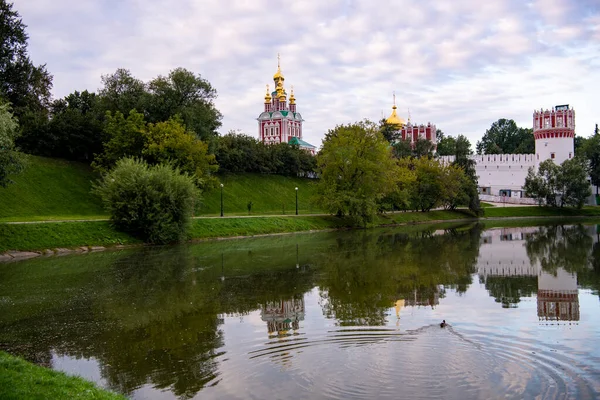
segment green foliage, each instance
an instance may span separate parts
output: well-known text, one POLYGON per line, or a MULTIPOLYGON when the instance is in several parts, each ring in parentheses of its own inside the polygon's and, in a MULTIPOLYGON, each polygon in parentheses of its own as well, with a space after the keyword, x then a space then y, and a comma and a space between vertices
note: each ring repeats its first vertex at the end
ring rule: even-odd
POLYGON ((180 116, 186 129, 195 133, 198 138, 207 143, 211 143, 216 138, 217 130, 221 125, 222 114, 215 108, 213 103, 217 96, 216 91, 207 80, 203 79, 200 74, 196 75, 192 72, 182 68, 175 68, 166 77, 160 76, 147 83, 149 96, 147 110, 149 122, 158 122, 165 121, 176 115, 180 116))
POLYGON ((587 197, 591 196, 591 189, 587 180, 587 175, 584 161, 578 157, 566 160, 562 165, 558 166, 550 159, 540 163, 537 174, 531 167, 526 178, 524 188, 528 196, 536 199, 539 205, 545 204, 554 207, 558 206, 562 207, 566 205, 578 208, 582 208, 585 203, 587 197))
POLYGON ((587 167, 587 171, 594 186, 600 186, 600 133, 597 132, 598 126, 596 126, 595 134, 588 138, 583 140, 579 150, 575 152, 584 158, 588 161, 587 167))
POLYGON ((384 117, 379 124, 379 130, 382 135, 389 143, 393 144, 400 140, 401 138, 400 134, 401 132, 396 125, 387 123, 384 117))
POLYGON ((456 139, 451 136, 446 136, 439 128, 436 132, 437 145, 436 154, 439 156, 450 156, 456 154, 456 139))
POLYGON ((148 100, 148 94, 144 82, 132 76, 129 70, 120 68, 110 75, 102 75, 101 79, 103 86, 99 91, 99 98, 101 114, 108 112, 115 114, 119 112, 124 115, 128 115, 133 110, 145 111, 148 100))
POLYGON ((486 131, 481 140, 476 143, 477 154, 530 154, 534 153, 535 147, 535 141, 532 133, 532 129, 524 128, 518 128, 514 120, 499 119, 486 131))
POLYGON ((400 159, 413 156, 412 144, 410 138, 404 140, 400 139, 393 144, 393 153, 394 157, 400 159))
POLYGON ((0 96, 9 101, 19 122, 22 133, 17 140, 17 144, 24 149, 30 151, 38 149, 37 128, 39 123, 47 124, 47 108, 51 97, 52 77, 46 70, 45 65, 35 67, 28 57, 27 46, 28 37, 25 30, 26 26, 17 11, 13 9, 13 4, 5 0, 0 0, 0 96))
POLYGON ((27 156, 27 166, 23 172, 13 177, 15 183, 0 191, 0 221, 13 221, 59 219, 88 219, 106 215, 98 198, 90 193, 91 182, 99 177, 87 165, 76 162, 32 156, 27 156))
POLYGON ((98 98, 95 93, 91 93, 86 90, 82 92, 75 91, 63 99, 55 100, 50 107, 51 118, 47 129, 42 131, 47 133, 46 146, 39 152, 45 155, 80 161, 88 162, 92 160, 93 155, 102 151, 103 127, 98 105, 98 98))
POLYGON ((143 158, 151 164, 170 163, 177 167, 183 172, 195 176, 198 186, 204 188, 215 187, 216 179, 212 176, 217 169, 215 156, 208 153, 208 146, 183 126, 178 119, 172 119, 154 124, 145 122, 142 114, 132 110, 126 119, 120 112, 116 112, 114 116, 107 112, 104 134, 107 139, 104 145, 104 152, 98 155, 92 165, 98 171, 105 172, 114 166, 118 160, 124 157, 134 157, 143 158))
POLYGON ((110 214, 112 223, 119 229, 132 234, 149 243, 168 243, 187 239, 187 230, 191 220, 194 204, 199 197, 199 193, 195 186, 193 178, 168 165, 149 166, 145 161, 129 158, 125 158, 118 161, 114 169, 107 173, 97 185, 94 190, 102 199, 106 209, 110 214))
POLYGON ((287 176, 308 176, 315 172, 316 164, 316 157, 295 145, 283 143, 267 145, 250 136, 233 132, 230 132, 226 135, 219 137, 216 153, 216 158, 219 165, 219 170, 223 172, 255 172, 269 174, 275 174, 287 176))
POLYGON ((375 125, 366 121, 348 125, 338 126, 327 133, 317 160, 321 178, 318 184, 318 202, 324 209, 339 216, 350 215, 359 224, 364 225, 372 219, 378 208, 378 202, 387 194, 392 191, 396 183, 398 168, 392 156, 389 144, 383 137, 375 125))
POLYGON ((18 133, 18 124, 10 111, 8 104, 0 104, 0 187, 5 187, 10 183, 14 182, 8 177, 22 171, 23 167, 22 157, 16 151, 14 143, 18 133))
POLYGON ((198 186, 205 188, 215 187, 217 182, 213 175, 217 170, 216 160, 214 155, 208 153, 208 145, 200 140, 190 132, 177 120, 171 119, 165 122, 159 122, 155 124, 148 124, 145 134, 145 144, 141 155, 151 164, 158 164, 170 162, 177 167, 183 172, 196 177, 198 186))
POLYGON ((438 161, 423 157, 424 158, 414 159, 412 162, 416 178, 414 183, 410 188, 410 199, 412 208, 416 210, 428 211, 442 204, 445 184, 444 177, 444 169, 438 161))
POLYGON ((4 352, 0 352, 0 399, 63 399, 70 398, 104 400, 125 400, 125 397, 99 388, 94 384, 79 377, 68 376, 64 373, 32 364, 20 358, 12 356, 4 352))
POLYGON ((139 113, 132 109, 126 119, 122 113, 118 111, 113 114, 107 111, 104 132, 105 140, 102 153, 96 155, 95 160, 92 164, 92 167, 101 172, 105 172, 112 168, 122 157, 140 157, 146 144, 146 125, 143 114, 139 113))

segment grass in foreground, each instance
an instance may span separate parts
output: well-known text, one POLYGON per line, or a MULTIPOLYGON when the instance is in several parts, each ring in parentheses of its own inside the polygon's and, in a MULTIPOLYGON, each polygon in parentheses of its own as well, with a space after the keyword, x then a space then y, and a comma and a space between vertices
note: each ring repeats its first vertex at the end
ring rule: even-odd
POLYGON ((42 399, 126 399, 126 397, 98 388, 95 384, 78 377, 71 377, 66 374, 32 364, 20 358, 12 356, 4 352, 0 352, 0 398, 5 400, 42 399))

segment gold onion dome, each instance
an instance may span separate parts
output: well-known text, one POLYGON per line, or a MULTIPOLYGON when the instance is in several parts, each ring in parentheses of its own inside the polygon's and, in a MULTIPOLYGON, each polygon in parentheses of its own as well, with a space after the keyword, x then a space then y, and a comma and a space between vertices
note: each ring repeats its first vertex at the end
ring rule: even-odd
POLYGON ((295 99, 293 87, 292 85, 290 98, 289 101, 290 99, 290 104, 295 104, 295 99))
POLYGON ((391 115, 386 119, 386 123, 391 125, 395 125, 404 126, 405 124, 405 120, 399 117, 398 116, 396 111, 397 107, 395 105, 391 108, 393 109, 391 115))
POLYGON ((390 125, 396 125, 402 127, 406 124, 403 118, 398 117, 396 110, 397 108, 396 103, 395 92, 393 95, 394 103, 392 108, 392 112, 389 118, 386 119, 386 123, 390 125))
POLYGON ((272 97, 270 93, 269 92, 269 85, 267 85, 266 88, 265 103, 270 103, 272 99, 272 97))

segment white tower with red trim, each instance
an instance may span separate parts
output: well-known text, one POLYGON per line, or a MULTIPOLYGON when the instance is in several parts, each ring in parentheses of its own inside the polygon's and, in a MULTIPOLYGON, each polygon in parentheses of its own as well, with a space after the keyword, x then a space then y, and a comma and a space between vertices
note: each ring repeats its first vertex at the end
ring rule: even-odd
POLYGON ((533 115, 533 130, 535 141, 535 163, 536 167, 542 162, 548 159, 552 159, 555 164, 559 165, 568 159, 573 158, 574 154, 575 111, 568 105, 559 105, 550 110, 545 110, 535 111, 533 115))

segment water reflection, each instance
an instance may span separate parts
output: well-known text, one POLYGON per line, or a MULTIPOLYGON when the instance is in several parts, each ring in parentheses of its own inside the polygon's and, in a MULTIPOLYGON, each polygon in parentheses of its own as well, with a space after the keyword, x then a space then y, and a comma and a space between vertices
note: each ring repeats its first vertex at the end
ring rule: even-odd
POLYGON ((523 297, 537 296, 537 315, 541 321, 580 321, 577 276, 577 272, 588 272, 593 269, 592 249, 598 247, 595 232, 596 226, 588 227, 578 226, 548 226, 536 228, 508 228, 485 231, 482 237, 478 265, 479 278, 491 295, 505 308, 516 307, 523 297))
MULTIPOLYGON (((256 383, 288 380, 307 379, 307 369, 294 378, 293 371, 303 366, 300 348, 310 354, 310 346, 319 344, 322 354, 341 368, 358 367, 330 348, 394 342, 424 344, 402 350, 434 369, 436 360, 421 352, 444 339, 426 328, 442 312, 458 325, 463 315, 473 310, 469 318, 484 321, 490 310, 469 302, 479 294, 474 276, 505 313, 521 309, 524 300, 535 298, 536 308, 524 309, 546 323, 583 321, 578 287, 591 289, 596 296, 600 287, 600 249, 596 226, 550 226, 485 230, 480 224, 455 226, 332 233, 209 243, 189 246, 138 249, 116 253, 95 253, 82 256, 30 260, 19 264, 0 265, 0 348, 52 367, 57 359, 94 360, 99 370, 88 375, 96 380, 99 375, 108 387, 134 397, 141 390, 167 391, 180 398, 191 398, 202 393, 219 398, 239 375, 258 374, 256 383), (286 360, 296 353, 294 368, 285 375, 267 375, 259 354, 283 355, 286 360), (265 338, 280 346, 265 346, 265 338)), ((472 339, 461 337, 454 350, 469 346, 472 339)), ((300 382, 300 387, 310 389, 308 383, 300 382)), ((366 349, 361 358, 371 358, 366 349)), ((311 386, 320 378, 313 376, 311 386)), ((473 386, 481 392, 484 386, 473 386)))

